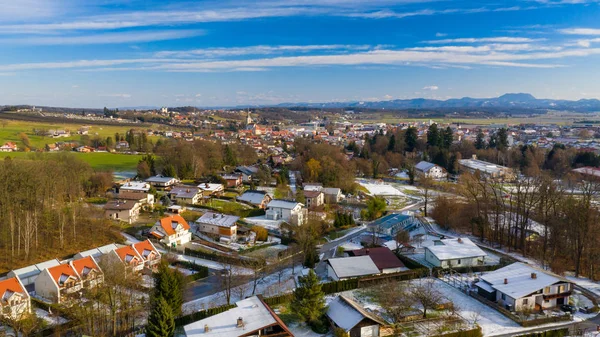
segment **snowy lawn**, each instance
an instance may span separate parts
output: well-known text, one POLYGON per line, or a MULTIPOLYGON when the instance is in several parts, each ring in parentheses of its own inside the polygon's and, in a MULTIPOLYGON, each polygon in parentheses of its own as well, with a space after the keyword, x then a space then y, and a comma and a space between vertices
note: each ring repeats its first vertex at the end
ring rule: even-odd
POLYGON ((597 282, 589 280, 591 279, 585 278, 577 278, 573 276, 566 276, 566 278, 572 281, 582 287, 594 293, 599 297, 600 297, 600 282, 596 281, 597 282))
POLYGON ((253 217, 245 218, 244 220, 249 223, 263 227, 267 229, 278 231, 280 228, 280 226, 283 221, 281 220, 272 220, 268 219, 264 216, 256 216, 258 217, 253 217))
POLYGON ((44 310, 40 308, 35 308, 34 307, 36 316, 45 320, 49 325, 62 324, 63 324, 69 321, 64 318, 60 317, 56 317, 55 315, 51 315, 49 312, 44 310))
POLYGON ((357 182, 368 190, 369 194, 375 196, 392 196, 407 197, 407 196, 391 185, 373 180, 358 179, 357 182))

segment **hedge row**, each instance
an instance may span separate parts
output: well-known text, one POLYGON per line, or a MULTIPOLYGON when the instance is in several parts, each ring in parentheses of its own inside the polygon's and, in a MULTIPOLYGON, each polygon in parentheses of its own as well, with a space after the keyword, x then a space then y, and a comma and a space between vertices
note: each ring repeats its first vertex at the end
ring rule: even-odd
POLYGON ((249 248, 243 249, 241 252, 240 250, 240 254, 244 254, 252 252, 258 250, 270 247, 279 244, 278 242, 273 242, 269 243, 260 245, 255 245, 249 248))
POLYGON ((237 306, 235 305, 227 305, 200 311, 187 315, 176 318, 175 321, 176 326, 181 326, 185 325, 213 316, 231 309, 237 306))
POLYGON ((293 293, 287 293, 289 294, 278 295, 280 296, 275 296, 267 298, 264 298, 264 301, 267 305, 272 306, 283 304, 285 304, 291 302, 293 298, 293 293))
POLYGON ((184 254, 190 256, 201 258, 213 261, 217 261, 238 266, 243 264, 242 260, 238 258, 230 256, 216 254, 216 253, 200 251, 191 249, 186 247, 184 250, 184 254))
POLYGON ((358 288, 358 278, 351 279, 334 281, 322 284, 322 290, 325 294, 329 294, 356 289, 358 288))
MULTIPOLYGON (((452 267, 452 271, 462 274, 467 273, 477 273, 493 271, 503 267, 503 266, 499 264, 497 265, 490 265, 472 266, 456 267, 452 267)), ((435 277, 438 277, 443 270, 449 270, 439 267, 432 268, 432 272, 435 277)))

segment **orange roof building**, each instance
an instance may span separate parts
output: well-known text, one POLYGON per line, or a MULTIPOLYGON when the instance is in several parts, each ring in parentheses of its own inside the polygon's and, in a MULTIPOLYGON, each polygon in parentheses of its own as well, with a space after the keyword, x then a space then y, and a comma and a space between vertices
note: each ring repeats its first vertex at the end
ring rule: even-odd
POLYGON ((13 319, 17 319, 22 315, 30 312, 31 308, 30 299, 29 295, 23 285, 17 277, 13 277, 0 281, 0 315, 13 319))
POLYGON ((150 234, 158 239, 167 246, 174 247, 190 242, 192 239, 191 227, 184 218, 179 215, 172 215, 160 219, 153 227, 150 232, 150 234))

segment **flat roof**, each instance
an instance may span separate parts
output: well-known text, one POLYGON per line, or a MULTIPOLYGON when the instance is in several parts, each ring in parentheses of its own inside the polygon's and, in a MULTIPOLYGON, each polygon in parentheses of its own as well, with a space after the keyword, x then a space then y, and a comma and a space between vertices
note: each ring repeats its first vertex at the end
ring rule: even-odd
POLYGON ((487 256, 487 254, 476 245, 468 238, 458 238, 456 239, 444 239, 440 240, 441 244, 425 247, 429 250, 441 261, 464 258, 487 256))
POLYGON ((328 262, 331 266, 338 278, 347 278, 370 275, 379 274, 380 272, 379 268, 374 263, 370 256, 364 255, 366 256, 361 256, 337 258, 333 258, 328 260, 328 262))
POLYGON ((195 221, 198 223, 201 223, 213 225, 217 226, 222 227, 230 228, 236 224, 240 217, 236 216, 223 214, 214 212, 207 212, 195 221))

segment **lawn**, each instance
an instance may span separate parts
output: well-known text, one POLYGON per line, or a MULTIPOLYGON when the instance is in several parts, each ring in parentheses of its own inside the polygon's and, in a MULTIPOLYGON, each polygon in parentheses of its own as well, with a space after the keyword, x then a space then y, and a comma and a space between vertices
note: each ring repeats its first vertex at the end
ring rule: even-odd
MULTIPOLYGON (((69 152, 73 155, 90 164, 90 166, 96 170, 111 170, 116 172, 121 171, 135 171, 138 163, 142 156, 143 155, 134 155, 118 153, 98 152, 89 153, 69 152)), ((41 154, 37 153, 15 152, 0 152, 0 158, 8 157, 29 159, 39 155, 45 155, 50 156, 58 154, 56 153, 49 153, 41 154)))

